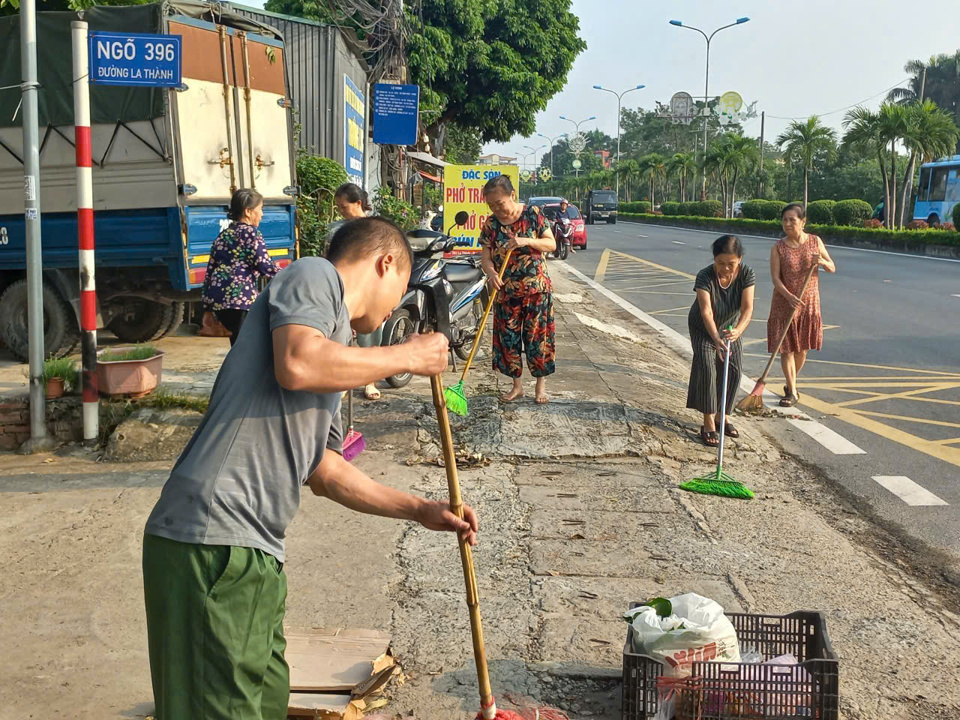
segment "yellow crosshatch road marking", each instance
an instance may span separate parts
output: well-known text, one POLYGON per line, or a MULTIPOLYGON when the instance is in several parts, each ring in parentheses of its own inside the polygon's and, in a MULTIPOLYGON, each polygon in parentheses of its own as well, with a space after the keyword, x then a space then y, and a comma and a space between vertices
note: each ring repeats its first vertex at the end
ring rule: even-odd
MULTIPOLYGON (((809 367, 800 378, 801 405, 817 413, 833 417, 884 438, 960 467, 960 423, 942 419, 945 407, 960 406, 960 401, 945 396, 960 389, 960 372, 873 364, 822 360, 808 357, 809 367), (940 427, 955 438, 930 437, 940 427), (832 372, 836 367, 836 375, 815 375, 816 369, 832 372)), ((596 281, 612 280, 622 287, 629 285, 629 294, 661 296, 664 304, 672 304, 670 296, 686 296, 693 302, 692 288, 682 292, 670 287, 690 283, 696 276, 623 252, 607 249, 602 254, 595 276, 596 281)), ((766 338, 744 337, 744 347, 756 348, 754 352, 745 352, 743 356, 766 360, 770 355, 758 352, 766 342, 766 338)), ((686 317, 690 305, 645 311, 660 317, 686 317)), ((766 320, 754 317, 751 326, 754 335, 766 320)), ((825 324, 822 328, 832 336, 839 326, 825 324)), ((775 387, 783 381, 772 377, 767 384, 775 387)))

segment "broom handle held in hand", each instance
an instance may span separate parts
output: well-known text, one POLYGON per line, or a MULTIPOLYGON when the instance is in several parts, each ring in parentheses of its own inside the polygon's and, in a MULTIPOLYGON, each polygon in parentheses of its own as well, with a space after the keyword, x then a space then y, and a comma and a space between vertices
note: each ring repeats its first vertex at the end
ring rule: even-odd
POLYGON ((758 381, 761 385, 764 383, 778 354, 788 332, 800 308, 807 288, 815 271, 818 266, 818 259, 815 260, 808 272, 800 292, 799 296, 801 304, 793 309, 788 322, 782 331, 775 349, 771 355, 763 372, 758 381))
MULTIPOLYGON (((472 556, 472 549, 465 539, 457 532, 465 583, 475 659, 481 703, 485 716, 495 717, 496 712, 485 651, 481 616, 479 610, 479 598, 477 582, 472 556)), ((433 400, 437 416, 445 468, 448 484, 449 502, 452 510, 458 517, 463 518, 463 506, 458 477, 458 473, 451 429, 445 401, 442 376, 431 376, 431 385, 433 400)))
MULTIPOLYGON (((495 287, 491 293, 483 316, 477 331, 474 343, 463 370, 461 377, 461 384, 465 381, 477 351, 490 313, 493 305, 500 290, 495 287)), ((511 257, 513 250, 512 249, 507 252, 500 270, 498 274, 498 279, 502 282, 507 265, 511 257)))
MULTIPOLYGON (((722 393, 722 401, 720 410, 721 416, 719 430, 718 468, 722 468, 724 448, 726 417, 727 391, 731 348, 731 342, 728 337, 725 344, 725 354, 722 393)), ((734 326, 730 325, 727 329, 732 330, 734 326)))

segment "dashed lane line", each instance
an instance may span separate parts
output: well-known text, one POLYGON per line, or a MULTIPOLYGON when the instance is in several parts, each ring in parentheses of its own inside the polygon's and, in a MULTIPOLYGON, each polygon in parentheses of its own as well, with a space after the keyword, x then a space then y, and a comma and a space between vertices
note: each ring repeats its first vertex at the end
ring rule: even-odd
POLYGON ((905 502, 909 506, 919 507, 940 506, 948 506, 947 502, 925 489, 906 476, 874 476, 872 479, 905 502))
POLYGON ((836 455, 853 455, 866 454, 866 452, 836 432, 824 425, 806 420, 798 420, 790 418, 788 422, 815 440, 836 455))

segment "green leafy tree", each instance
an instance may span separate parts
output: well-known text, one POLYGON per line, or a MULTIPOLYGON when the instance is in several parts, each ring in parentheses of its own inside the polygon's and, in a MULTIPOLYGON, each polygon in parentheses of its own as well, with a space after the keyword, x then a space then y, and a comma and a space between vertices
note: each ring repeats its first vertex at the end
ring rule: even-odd
POLYGON ((648 181, 650 191, 649 196, 652 206, 656 209, 656 190, 658 180, 662 185, 665 181, 667 176, 667 162, 666 158, 658 153, 651 153, 639 159, 638 163, 641 173, 648 181))
POLYGON ((633 185, 639 178, 641 174, 639 165, 635 159, 623 159, 616 168, 615 171, 619 175, 626 192, 626 201, 631 203, 632 197, 631 189, 633 185))
POLYGON ((465 128, 457 123, 449 123, 446 127, 446 136, 444 146, 444 157, 446 161, 455 164, 472 164, 476 162, 482 151, 482 144, 479 132, 471 128, 465 128))
POLYGON ((507 141, 514 135, 531 136, 536 130, 535 114, 545 109, 549 100, 563 88, 574 60, 587 46, 579 36, 579 20, 570 10, 571 0, 514 0, 510 3, 490 0, 422 0, 414 15, 411 4, 408 16, 414 31, 407 40, 408 59, 413 81, 421 86, 421 102, 439 113, 432 126, 454 121, 463 127, 475 128, 483 141, 507 141))
POLYGON ((332 159, 301 152, 297 158, 297 175, 301 190, 297 203, 300 237, 300 256, 319 256, 323 254, 327 228, 333 218, 335 211, 333 196, 336 189, 348 180, 347 173, 341 165, 332 159))
POLYGON ((785 148, 788 156, 801 162, 803 168, 804 204, 805 208, 809 199, 809 175, 819 154, 830 156, 836 152, 836 134, 834 130, 823 125, 819 118, 814 115, 804 122, 794 121, 777 139, 777 143, 781 148, 785 148))
POLYGON ((948 155, 956 145, 960 132, 952 116, 940 108, 930 99, 906 106, 905 128, 902 138, 903 143, 910 152, 910 158, 902 185, 903 189, 901 198, 899 224, 903 228, 918 159, 922 162, 928 162, 938 157, 948 155))
POLYGON ((699 167, 695 155, 691 152, 678 152, 673 155, 668 162, 668 172, 678 179, 680 202, 686 202, 686 197, 687 179, 696 173, 699 167))
POLYGON ((890 193, 890 180, 885 160, 886 141, 882 134, 879 113, 858 106, 847 113, 843 122, 845 132, 842 145, 872 152, 876 155, 877 162, 882 174, 885 206, 889 209, 890 193))
MULTIPOLYGON (((913 60, 908 62, 904 68, 911 76, 907 87, 893 89, 888 96, 888 101, 904 105, 910 105, 923 100, 931 100, 953 117, 955 123, 960 127, 960 49, 952 54, 942 54, 931 57, 929 61, 913 60)), ((960 138, 955 143, 956 152, 960 152, 960 138)))

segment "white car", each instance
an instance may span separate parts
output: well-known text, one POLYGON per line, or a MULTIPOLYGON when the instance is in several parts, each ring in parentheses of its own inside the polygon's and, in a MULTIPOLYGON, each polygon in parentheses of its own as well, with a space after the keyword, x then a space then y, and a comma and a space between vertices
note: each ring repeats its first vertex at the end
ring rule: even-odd
POLYGON ((738 201, 734 203, 732 210, 732 217, 737 218, 743 218, 743 213, 742 208, 745 201, 738 201))

